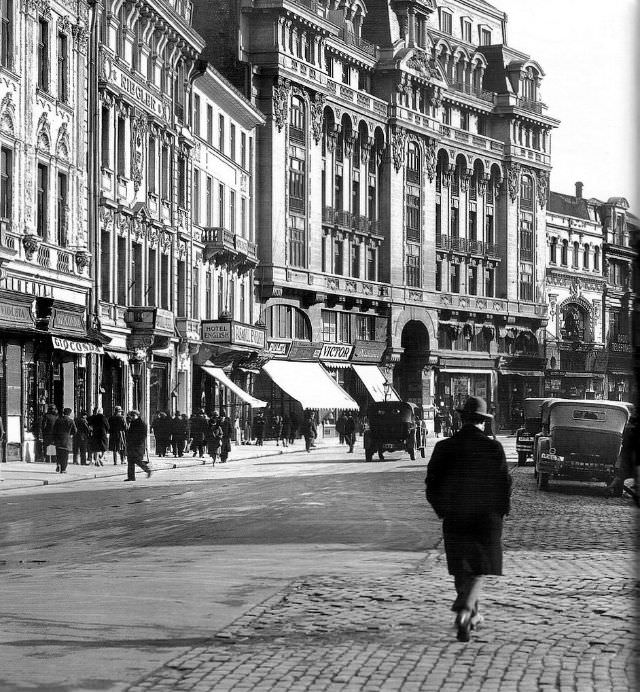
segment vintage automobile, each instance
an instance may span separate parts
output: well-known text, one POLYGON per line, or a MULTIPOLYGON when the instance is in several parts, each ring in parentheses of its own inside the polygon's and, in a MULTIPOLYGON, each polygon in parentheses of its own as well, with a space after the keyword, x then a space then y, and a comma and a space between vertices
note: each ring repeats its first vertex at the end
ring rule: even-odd
POLYGON ((518 456, 518 466, 524 466, 528 457, 534 458, 535 435, 540 432, 541 426, 541 409, 545 398, 526 398, 523 403, 523 426, 518 429, 516 433, 516 449, 518 456))
POLYGON ((421 456, 425 458, 425 444, 427 432, 426 424, 422 417, 421 407, 413 403, 394 401, 372 403, 367 410, 368 428, 364 431, 363 440, 366 461, 372 461, 374 453, 378 453, 381 459, 384 452, 405 450, 414 461, 416 450, 420 450, 421 456))
POLYGON ((539 489, 547 491, 550 479, 558 479, 607 483, 613 494, 618 495, 622 493, 623 485, 620 479, 621 463, 620 454, 624 431, 629 417, 629 409, 619 402, 592 400, 549 400, 543 405, 542 430, 537 437, 537 446, 535 462, 535 470, 539 489))

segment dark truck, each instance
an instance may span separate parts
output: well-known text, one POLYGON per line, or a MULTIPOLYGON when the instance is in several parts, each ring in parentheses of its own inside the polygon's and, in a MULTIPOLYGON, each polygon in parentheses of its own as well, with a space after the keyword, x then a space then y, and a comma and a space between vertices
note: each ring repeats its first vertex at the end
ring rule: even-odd
POLYGON ((372 461, 374 453, 378 453, 382 461, 384 451, 407 451, 414 461, 416 449, 420 451, 422 458, 425 458, 425 444, 427 432, 426 424, 421 415, 421 408, 413 403, 393 401, 372 403, 367 410, 368 426, 364 433, 363 440, 366 461, 372 461))

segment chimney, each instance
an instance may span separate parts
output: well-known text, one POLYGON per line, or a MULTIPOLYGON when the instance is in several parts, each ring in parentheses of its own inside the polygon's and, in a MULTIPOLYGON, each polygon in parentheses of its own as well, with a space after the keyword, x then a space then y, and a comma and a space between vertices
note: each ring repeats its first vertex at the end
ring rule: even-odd
POLYGON ((575 185, 575 195, 576 199, 582 199, 582 196, 584 184, 581 182, 576 182, 575 185))

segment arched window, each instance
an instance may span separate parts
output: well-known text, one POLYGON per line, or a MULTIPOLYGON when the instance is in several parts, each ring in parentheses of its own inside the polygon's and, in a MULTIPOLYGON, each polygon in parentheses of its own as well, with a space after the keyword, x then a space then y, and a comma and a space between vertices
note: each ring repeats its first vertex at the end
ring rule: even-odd
POLYGON ((579 267, 579 252, 580 246, 578 242, 574 242, 573 247, 573 258, 572 267, 576 269, 579 267))
POLYGON ((583 268, 587 271, 590 267, 590 248, 589 244, 585 244, 584 246, 583 255, 583 268))
POLYGON ((567 241, 566 239, 562 241, 561 252, 561 265, 564 266, 568 266, 568 239, 567 241))
POLYGON ((561 310, 562 320, 561 335, 564 340, 571 341, 583 341, 585 338, 585 329, 587 321, 587 317, 583 308, 575 303, 569 303, 561 310))
POLYGON ((309 320, 306 314, 301 310, 293 306, 287 305, 275 305, 266 308, 261 317, 265 323, 267 332, 267 337, 277 339, 290 339, 311 341, 311 328, 309 320))
POLYGON ((407 182, 418 184, 420 183, 421 172, 420 155, 419 149, 417 143, 409 143, 408 146, 407 156, 406 175, 407 182))
POLYGON ((553 236, 550 240, 550 264, 557 264, 557 253, 558 239, 553 236))
POLYGON ((533 181, 530 175, 523 175, 521 178, 521 188, 520 192, 521 204, 521 208, 526 209, 532 209, 533 205, 533 181))
POLYGON ((594 249, 594 255, 593 266, 594 270, 595 270, 599 271, 600 267, 600 249, 597 245, 594 249))
POLYGON ((291 100, 291 119, 289 132, 290 140, 297 143, 304 144, 306 140, 306 124, 305 105, 303 99, 297 96, 293 96, 291 100))

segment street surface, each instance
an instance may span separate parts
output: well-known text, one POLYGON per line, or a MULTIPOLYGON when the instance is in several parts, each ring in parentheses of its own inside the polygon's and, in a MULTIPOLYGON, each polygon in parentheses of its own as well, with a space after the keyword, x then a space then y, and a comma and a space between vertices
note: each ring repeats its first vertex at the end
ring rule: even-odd
MULTIPOLYGON (((123 483, 125 467, 72 467, 64 479, 42 464, 3 465, 0 492, 2 598, 0 634, 0 690, 7 690, 159 690, 386 690, 623 691, 637 689, 632 668, 634 637, 634 508, 629 498, 608 499, 602 485, 555 485, 548 494, 537 491, 530 466, 514 470, 513 510, 505 529, 505 576, 487 578, 482 609, 486 622, 467 645, 456 642, 450 606, 454 592, 442 553, 439 522, 424 500, 424 476, 433 438, 425 460, 410 461, 405 453, 389 455, 389 461, 366 463, 361 446, 352 456, 345 447, 329 446, 275 456, 275 446, 235 448, 229 463, 212 468, 190 458, 151 461, 157 470, 149 480, 140 472, 136 483, 123 483)), ((508 460, 515 462, 515 438, 504 437, 508 460)))

